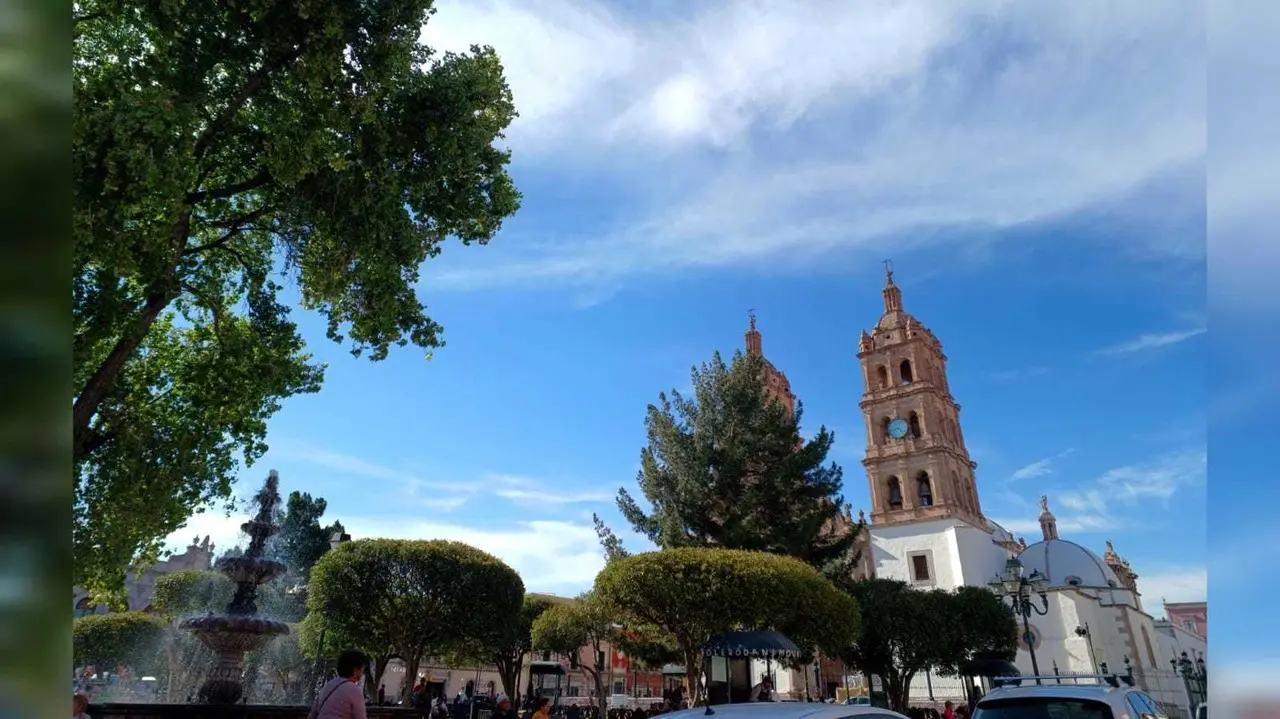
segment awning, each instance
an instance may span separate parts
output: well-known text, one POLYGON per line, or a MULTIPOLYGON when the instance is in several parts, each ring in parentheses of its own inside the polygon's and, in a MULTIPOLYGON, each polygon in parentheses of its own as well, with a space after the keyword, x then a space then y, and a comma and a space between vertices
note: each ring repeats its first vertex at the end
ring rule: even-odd
POLYGON ((798 646, 783 634, 770 630, 757 630, 735 632, 712 640, 703 649, 703 655, 709 656, 770 659, 799 657, 802 653, 798 646))
POLYGON ((530 663, 530 671, 531 675, 557 675, 562 676, 568 673, 562 663, 551 661, 535 661, 530 663))

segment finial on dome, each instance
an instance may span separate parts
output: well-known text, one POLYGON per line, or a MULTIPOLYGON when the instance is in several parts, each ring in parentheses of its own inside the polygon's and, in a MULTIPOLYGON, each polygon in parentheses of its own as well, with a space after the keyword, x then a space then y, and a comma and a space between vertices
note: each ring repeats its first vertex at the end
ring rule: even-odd
POLYGON ((757 330, 756 316, 753 309, 748 309, 749 328, 746 334, 746 347, 748 354, 759 356, 762 355, 762 338, 761 333, 757 330))
POLYGON ((1040 504, 1042 511, 1039 518, 1039 522, 1042 530, 1042 536, 1045 541, 1058 539, 1058 532, 1056 524, 1056 519, 1049 509, 1048 504, 1047 496, 1043 495, 1040 498, 1040 504))
POLYGON ((886 313, 897 312, 902 311, 902 301, 900 289, 895 286, 893 279, 893 266, 891 260, 887 259, 883 261, 885 268, 885 286, 882 292, 884 299, 886 313))

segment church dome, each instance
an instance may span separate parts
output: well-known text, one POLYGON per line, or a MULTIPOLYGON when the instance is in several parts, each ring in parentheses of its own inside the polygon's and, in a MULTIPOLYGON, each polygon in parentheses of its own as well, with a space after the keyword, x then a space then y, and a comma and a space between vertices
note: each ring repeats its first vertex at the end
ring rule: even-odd
POLYGON ((1050 539, 1030 545, 1017 556, 1024 566, 1024 576, 1030 575, 1032 571, 1038 571, 1048 578, 1051 588, 1074 586, 1100 588, 1123 588, 1116 575, 1100 557, 1081 545, 1063 539, 1050 539))

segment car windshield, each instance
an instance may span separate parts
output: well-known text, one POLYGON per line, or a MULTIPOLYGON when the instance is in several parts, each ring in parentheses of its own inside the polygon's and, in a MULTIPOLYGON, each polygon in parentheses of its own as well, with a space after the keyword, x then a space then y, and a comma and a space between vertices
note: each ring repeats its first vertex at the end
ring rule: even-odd
POLYGON ((989 701, 982 702, 975 711, 972 719, 1115 719, 1110 707, 1102 702, 1085 699, 1041 697, 989 701))

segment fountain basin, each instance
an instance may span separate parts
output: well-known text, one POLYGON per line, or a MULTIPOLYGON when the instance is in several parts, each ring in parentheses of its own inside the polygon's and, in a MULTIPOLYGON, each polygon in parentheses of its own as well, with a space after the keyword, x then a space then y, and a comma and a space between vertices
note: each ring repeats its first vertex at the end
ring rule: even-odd
POLYGON ((180 624, 180 628, 191 632, 204 644, 217 652, 244 652, 259 649, 274 637, 288 634, 290 630, 289 625, 278 621, 246 616, 206 615, 185 620, 180 624))
POLYGON ((216 563, 215 568, 237 584, 248 584, 261 585, 282 574, 287 570, 283 563, 273 560, 241 556, 243 557, 224 557, 216 563))

